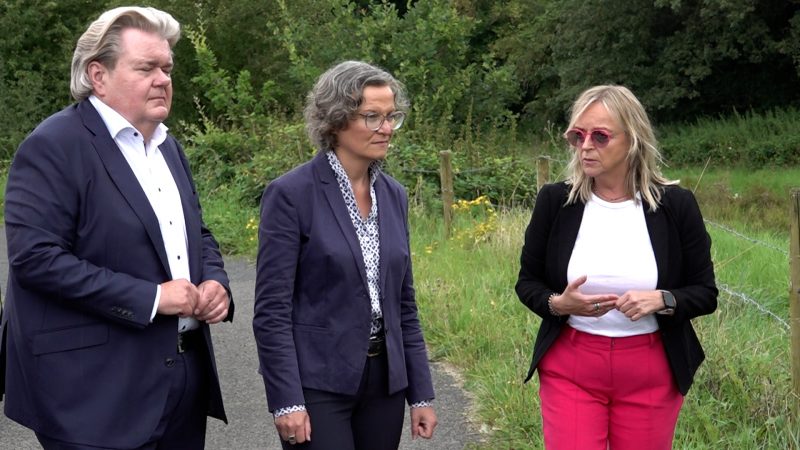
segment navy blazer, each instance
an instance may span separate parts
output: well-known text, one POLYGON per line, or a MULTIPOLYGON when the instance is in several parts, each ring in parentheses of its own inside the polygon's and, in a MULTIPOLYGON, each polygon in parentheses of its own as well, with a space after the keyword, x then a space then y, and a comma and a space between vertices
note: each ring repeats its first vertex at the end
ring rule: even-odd
MULTIPOLYGON (((674 316, 656 315, 667 357, 679 390, 684 396, 691 386, 694 374, 705 356, 690 320, 695 317, 712 313, 717 307, 717 291, 710 252, 711 240, 706 231, 699 208, 692 193, 677 186, 665 186, 663 192, 660 207, 654 212, 643 202, 646 223, 658 269, 657 289, 670 290, 674 295, 677 305, 674 316)), ((543 186, 538 195, 530 223, 526 230, 516 291, 522 303, 544 319, 538 332, 526 381, 530 379, 545 352, 554 343, 567 320, 567 316, 556 317, 549 313, 547 301, 551 294, 563 292, 567 285, 567 269, 583 216, 584 204, 580 201, 564 206, 570 187, 563 182, 543 186)))
MULTIPOLYGON (((10 418, 55 440, 95 446, 129 448, 142 446, 156 428, 163 413, 169 388, 167 375, 178 367, 169 362, 177 357, 177 316, 157 316, 149 323, 158 284, 172 280, 158 221, 140 184, 91 103, 87 99, 47 118, 20 145, 10 169, 6 192, 5 216, 9 263, 6 309, 2 330, 7 353, 5 414, 10 418)), ((216 280, 230 290, 217 242, 202 222, 198 198, 183 151, 171 135, 160 147, 180 193, 185 218, 191 283, 216 280)), ((209 415, 225 420, 224 412, 208 325, 201 324, 211 361, 209 415)), ((233 316, 233 304, 226 321, 233 316)))
MULTIPOLYGON (((365 267, 359 242, 334 173, 322 151, 311 160, 273 181, 265 189, 262 201, 253 327, 270 410, 305 403, 302 388, 308 388, 343 394, 356 394, 366 362, 371 320, 371 308, 365 267)), ((386 336, 390 394, 406 389, 406 397, 410 404, 434 397, 424 340, 418 320, 413 284, 407 220, 407 197, 401 185, 386 174, 380 173, 374 185, 378 207, 380 242, 380 298, 386 336)))

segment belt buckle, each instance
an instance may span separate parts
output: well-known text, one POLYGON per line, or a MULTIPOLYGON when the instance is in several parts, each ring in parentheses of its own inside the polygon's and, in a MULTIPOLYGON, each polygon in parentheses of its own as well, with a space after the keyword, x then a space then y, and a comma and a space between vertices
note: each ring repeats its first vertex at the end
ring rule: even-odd
POLYGON ((177 353, 180 354, 184 353, 187 349, 186 342, 184 342, 184 337, 182 333, 178 333, 177 348, 177 353))
POLYGON ((384 350, 383 346, 385 342, 383 338, 377 339, 371 339, 368 348, 367 357, 373 357, 382 354, 384 350), (373 350, 373 345, 375 346, 373 350))

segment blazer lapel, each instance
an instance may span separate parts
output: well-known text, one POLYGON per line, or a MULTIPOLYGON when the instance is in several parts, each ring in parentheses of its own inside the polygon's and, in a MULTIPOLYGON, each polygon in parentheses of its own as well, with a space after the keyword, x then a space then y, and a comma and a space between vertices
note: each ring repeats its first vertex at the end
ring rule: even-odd
POLYGON ((109 176, 136 215, 142 223, 155 248, 161 262, 168 274, 170 273, 165 247, 156 216, 142 188, 123 155, 110 135, 102 119, 89 101, 85 100, 79 104, 78 109, 84 124, 94 135, 92 143, 104 165, 109 176))
POLYGON ((398 236, 392 232, 395 226, 402 223, 400 218, 394 217, 395 209, 391 208, 388 183, 385 182, 384 175, 380 174, 375 184, 376 200, 378 207, 378 215, 379 237, 380 245, 379 249, 380 257, 380 293, 385 292, 385 285, 387 276, 389 271, 388 268, 389 257, 387 253, 389 248, 389 242, 393 242, 398 236))
POLYGON ((314 169, 319 178, 320 183, 331 210, 350 249, 357 267, 363 283, 368 293, 368 284, 363 256, 359 242, 351 219, 334 173, 328 162, 327 158, 323 152, 319 152, 313 160, 314 169))
POLYGON ((576 203, 561 207, 559 218, 553 225, 558 235, 558 252, 557 267, 559 276, 566 285, 567 283, 567 274, 568 266, 581 224, 585 207, 581 201, 576 203))
POLYGON ((669 250, 667 243, 668 230, 667 217, 664 210, 665 206, 663 202, 659 209, 655 212, 651 212, 647 203, 643 201, 642 205, 644 212, 646 224, 652 247, 656 261, 658 274, 657 286, 664 286, 668 269, 667 265, 669 250))

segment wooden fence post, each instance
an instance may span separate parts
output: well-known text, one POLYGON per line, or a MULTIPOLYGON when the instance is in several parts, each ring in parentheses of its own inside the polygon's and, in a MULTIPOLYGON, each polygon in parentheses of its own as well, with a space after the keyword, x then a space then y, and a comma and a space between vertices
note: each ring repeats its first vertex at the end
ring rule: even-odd
POLYGON ((452 207, 454 200, 453 177, 451 158, 452 153, 450 150, 440 151, 440 179, 443 208, 444 230, 445 239, 449 239, 451 231, 452 221, 452 207))
POLYGON ((796 415, 800 413, 800 189, 793 189, 791 195, 791 213, 790 244, 790 307, 792 378, 795 411, 796 415))
POLYGON ((543 185, 550 182, 550 171, 549 158, 545 156, 540 156, 537 161, 537 193, 543 185))

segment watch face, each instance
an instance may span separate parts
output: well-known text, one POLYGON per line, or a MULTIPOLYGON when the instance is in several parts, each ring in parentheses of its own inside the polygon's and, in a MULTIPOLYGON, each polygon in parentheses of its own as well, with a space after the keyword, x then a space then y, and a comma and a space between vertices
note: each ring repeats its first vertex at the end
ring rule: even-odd
POLYGON ((675 308, 676 304, 674 297, 672 293, 668 291, 660 291, 662 292, 662 296, 665 306, 665 307, 670 309, 675 308))

